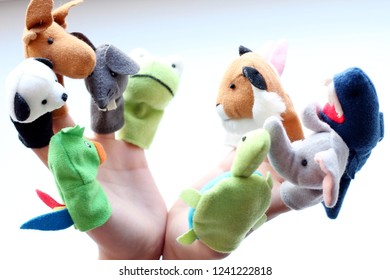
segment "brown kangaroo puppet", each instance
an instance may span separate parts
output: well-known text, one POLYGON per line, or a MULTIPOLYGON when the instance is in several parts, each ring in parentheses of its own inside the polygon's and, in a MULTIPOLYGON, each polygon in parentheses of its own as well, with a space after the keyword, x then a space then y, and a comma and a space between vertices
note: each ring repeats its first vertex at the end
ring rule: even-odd
MULTIPOLYGON (((25 25, 25 29, 23 35, 24 52, 26 58, 33 57, 45 58, 51 61, 53 66, 53 70, 56 74, 59 82, 64 86, 64 76, 76 79, 83 79, 93 72, 96 62, 95 52, 83 39, 81 33, 77 33, 77 37, 65 30, 67 25, 65 20, 70 8, 82 2, 82 0, 76 0, 66 3, 53 11, 53 0, 31 0, 26 10, 25 25)), ((56 116, 61 116, 67 112, 67 108, 64 106, 56 111, 56 116)))

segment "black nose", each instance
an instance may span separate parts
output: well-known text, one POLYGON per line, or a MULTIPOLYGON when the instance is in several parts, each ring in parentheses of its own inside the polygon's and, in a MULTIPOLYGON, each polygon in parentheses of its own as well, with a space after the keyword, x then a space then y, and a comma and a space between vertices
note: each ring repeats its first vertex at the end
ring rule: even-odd
POLYGON ((68 97, 69 96, 65 93, 63 93, 61 98, 62 98, 63 101, 66 102, 68 97))

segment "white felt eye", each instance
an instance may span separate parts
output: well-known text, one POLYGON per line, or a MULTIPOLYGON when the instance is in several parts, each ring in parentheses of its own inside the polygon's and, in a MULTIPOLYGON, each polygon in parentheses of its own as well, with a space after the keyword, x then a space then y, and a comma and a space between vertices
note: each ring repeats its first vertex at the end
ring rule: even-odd
POLYGON ((168 57, 165 61, 165 63, 173 69, 176 74, 180 77, 182 73, 183 69, 183 64, 182 60, 179 57, 175 56, 171 56, 173 57, 168 57))
POLYGON ((133 49, 129 54, 130 58, 131 58, 139 64, 141 64, 139 65, 146 64, 148 61, 152 60, 152 55, 144 49, 140 48, 135 48, 137 49, 133 49))

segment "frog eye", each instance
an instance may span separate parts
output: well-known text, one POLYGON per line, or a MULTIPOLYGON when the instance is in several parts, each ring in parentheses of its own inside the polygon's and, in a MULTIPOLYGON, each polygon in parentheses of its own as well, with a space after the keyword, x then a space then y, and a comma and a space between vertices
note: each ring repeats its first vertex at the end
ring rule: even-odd
POLYGON ((129 53, 129 56, 139 64, 142 64, 140 65, 147 63, 147 61, 151 59, 152 55, 145 50, 141 48, 137 48, 133 50, 129 53))
POLYGON ((88 148, 92 148, 92 146, 88 141, 84 141, 84 143, 88 148))
POLYGON ((245 142, 247 137, 245 136, 243 136, 241 140, 243 141, 241 142, 245 142))
POLYGON ((177 57, 172 57, 167 60, 167 63, 176 74, 180 77, 182 73, 183 68, 183 64, 181 60, 177 57))

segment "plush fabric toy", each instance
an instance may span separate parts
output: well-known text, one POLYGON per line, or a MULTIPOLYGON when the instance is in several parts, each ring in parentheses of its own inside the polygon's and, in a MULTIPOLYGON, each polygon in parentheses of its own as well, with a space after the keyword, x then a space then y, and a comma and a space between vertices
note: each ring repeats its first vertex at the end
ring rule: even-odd
POLYGON ((23 61, 10 72, 6 80, 6 91, 8 96, 10 117, 19 134, 19 138, 26 147, 33 148, 39 148, 47 146, 53 133, 52 126, 52 111, 59 108, 64 105, 67 100, 68 96, 64 87, 58 82, 55 74, 52 69, 52 62, 43 58, 30 58, 23 61))
POLYGON ((124 103, 122 95, 127 86, 129 78, 128 75, 133 75, 139 71, 139 66, 131 58, 116 47, 110 44, 103 44, 96 48, 92 46, 96 54, 96 66, 92 74, 85 78, 85 83, 88 90, 91 95, 91 128, 95 133, 106 134, 113 133, 120 129, 124 124, 124 103))
POLYGON ((271 146, 269 154, 269 160, 274 169, 286 180, 281 184, 280 191, 283 202, 291 209, 298 210, 315 205, 323 201, 328 207, 332 207, 336 204, 338 196, 340 179, 345 170, 348 158, 349 150, 347 146, 338 134, 319 118, 320 107, 315 104, 311 104, 305 110, 302 118, 303 124, 314 132, 303 140, 295 141, 291 143, 279 119, 272 117, 266 120, 264 127, 269 133, 271 137, 271 146))
POLYGON ((93 229, 102 225, 108 220, 111 215, 111 206, 101 185, 96 179, 98 168, 104 161, 106 157, 105 151, 100 143, 89 140, 83 137, 84 129, 77 125, 75 127, 63 129, 52 137, 49 147, 48 165, 54 177, 59 193, 65 204, 58 203, 50 196, 40 191, 37 191, 38 195, 44 203, 55 211, 33 218, 21 226, 22 229, 53 230, 59 230, 67 228, 74 224, 77 229, 84 232, 93 229))
MULTIPOLYGON (((291 141, 299 140, 304 137, 300 121, 289 97, 285 92, 282 86, 278 73, 283 72, 283 67, 282 62, 278 62, 279 67, 277 71, 268 61, 260 55, 240 45, 239 51, 240 57, 234 60, 228 67, 222 79, 217 99, 217 113, 221 117, 223 126, 227 132, 226 144, 235 146, 242 135, 249 131, 262 127, 267 117, 274 116, 280 117, 291 141)), ((275 51, 276 54, 281 54, 286 53, 281 51, 275 51)), ((280 55, 277 58, 281 61, 280 55)))
POLYGON ((169 58, 165 59, 153 56, 142 49, 136 49, 129 56, 139 64, 140 69, 137 74, 130 76, 127 88, 124 94, 125 110, 125 123, 119 132, 119 138, 125 141, 133 144, 145 149, 149 148, 153 140, 166 107, 174 97, 177 91, 179 85, 181 70, 181 64, 178 58, 169 58))
POLYGON ((228 253, 236 249, 249 232, 261 226, 267 219, 265 212, 269 207, 271 200, 272 179, 268 173, 264 178, 260 173, 255 172, 258 167, 266 156, 270 146, 270 141, 269 134, 264 129, 258 129, 248 133, 243 138, 237 148, 237 153, 230 172, 224 174, 208 183, 199 191, 191 188, 183 191, 181 197, 188 205, 192 207, 189 213, 189 230, 185 233, 177 238, 178 242, 184 245, 193 243, 197 239, 212 249, 219 252, 228 253))
MULTIPOLYGON (((81 231, 88 231, 102 225, 108 220, 111 215, 111 206, 102 187, 96 178, 99 165, 103 163, 106 156, 103 147, 97 142, 93 142, 83 137, 84 129, 77 125, 77 126, 63 129, 52 137, 49 146, 48 165, 54 177, 59 192, 76 228, 81 231)), ((53 212, 47 219, 57 215, 66 216, 63 212, 53 212)), ((34 218, 44 222, 48 220, 39 218, 34 218)), ((48 226, 42 225, 40 229, 43 229, 48 226)))
MULTIPOLYGON (((66 32, 66 18, 70 8, 82 2, 82 0, 77 0, 71 1, 63 5, 52 12, 54 4, 52 0, 31 0, 26 10, 25 23, 25 29, 23 35, 23 40, 25 57, 41 57, 49 59, 53 64, 53 69, 57 76, 60 83, 64 85, 63 77, 66 76, 71 78, 82 79, 88 76, 94 69, 96 62, 95 54, 90 46, 78 38, 66 32)), ((60 109, 55 111, 55 115, 64 115, 67 111, 67 107, 64 106, 60 109)))
POLYGON ((111 215, 111 206, 101 185, 96 179, 99 165, 103 163, 105 159, 105 153, 103 147, 97 142, 92 142, 83 137, 84 129, 78 126, 74 126, 76 127, 63 129, 52 137, 49 147, 48 165, 55 179, 60 194, 72 218, 76 227, 81 231, 88 231, 105 223, 111 215))
POLYGON ((340 191, 337 203, 334 207, 325 206, 328 217, 333 219, 337 218, 347 191, 351 182, 355 178, 355 174, 363 167, 370 155, 373 149, 384 136, 384 122, 383 113, 379 111, 379 100, 374 85, 368 76, 359 68, 349 68, 344 71, 334 76, 332 81, 328 82, 329 96, 329 102, 320 113, 321 119, 328 124, 332 129, 336 131, 347 145, 350 151, 347 166, 340 183, 340 191))

